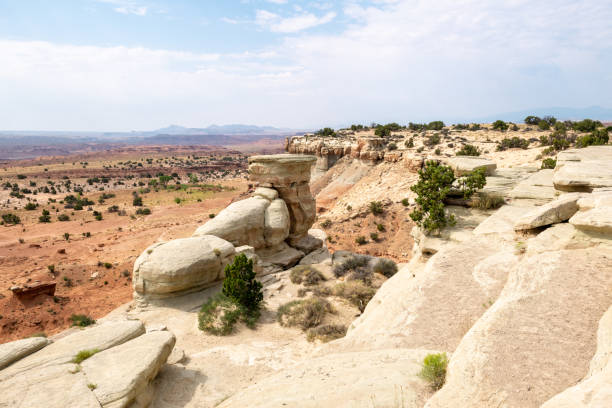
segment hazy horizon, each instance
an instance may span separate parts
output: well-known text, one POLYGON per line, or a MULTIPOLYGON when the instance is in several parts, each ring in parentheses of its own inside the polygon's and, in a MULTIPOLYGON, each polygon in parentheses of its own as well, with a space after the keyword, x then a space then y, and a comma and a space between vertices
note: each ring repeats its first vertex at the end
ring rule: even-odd
POLYGON ((0 130, 114 131, 153 130, 174 123, 187 127, 205 127, 213 123, 240 123, 286 128, 309 129, 354 123, 444 120, 455 121, 552 106, 612 108, 612 5, 597 1, 480 1, 346 0, 333 2, 297 0, 249 0, 207 3, 184 0, 61 0, 50 3, 0 0, 0 52, 4 58, 0 70, 0 130))

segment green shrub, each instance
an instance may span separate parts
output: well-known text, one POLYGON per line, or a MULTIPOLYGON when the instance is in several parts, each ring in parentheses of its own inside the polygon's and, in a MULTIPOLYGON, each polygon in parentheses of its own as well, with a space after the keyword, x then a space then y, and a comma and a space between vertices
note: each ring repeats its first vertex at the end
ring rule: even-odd
POLYGON ((375 215, 378 215, 383 213, 383 206, 381 202, 377 201, 373 201, 369 203, 369 208, 371 213, 375 215))
POLYGON ((429 136, 425 141, 425 145, 429 146, 433 146, 439 144, 441 140, 441 138, 440 134, 436 133, 434 134, 429 136))
POLYGON ((50 214, 48 210, 42 210, 42 214, 43 215, 39 216, 39 222, 42 223, 47 223, 51 222, 51 219, 50 214))
POLYGON ((333 272, 336 277, 341 277, 345 275, 349 272, 357 270, 359 268, 367 267, 369 263, 369 258, 365 256, 361 255, 356 255, 346 259, 342 263, 335 266, 333 272))
POLYGON ((255 273, 253 270, 253 261, 249 259, 244 254, 240 254, 234 258, 233 263, 225 267, 225 280, 224 278, 222 293, 243 307, 248 311, 254 313, 259 311, 260 305, 263 299, 262 284, 255 279, 255 273))
POLYGON ((584 119, 584 120, 576 122, 575 121, 572 125, 574 130, 582 132, 591 132, 595 130, 599 127, 603 126, 601 122, 599 121, 594 121, 590 119, 584 119))
POLYGON ((386 229, 384 225, 379 223, 378 225, 377 223, 377 230, 381 232, 384 232, 386 229))
POLYGON ((60 214, 58 217, 58 221, 65 222, 70 220, 69 216, 66 214, 60 214))
POLYGON ((550 124, 546 121, 545 120, 541 120, 537 125, 540 130, 549 130, 550 128, 550 124))
POLYGON ((297 284, 303 284, 307 286, 317 285, 320 282, 325 280, 325 278, 321 272, 315 268, 309 265, 300 265, 292 268, 290 274, 290 279, 292 283, 297 284))
POLYGON ((359 245, 363 245, 367 243, 365 236, 357 236, 359 237, 355 238, 355 242, 359 245))
POLYGON ((397 144, 394 142, 392 142, 387 145, 388 149, 392 151, 392 150, 396 150, 397 148, 397 144))
POLYGON ((410 140, 405 141, 404 144, 406 148, 413 148, 414 146, 414 139, 412 137, 408 139, 410 140))
POLYGON ((445 125, 443 121, 432 121, 427 125, 427 129, 429 130, 433 130, 438 131, 443 129, 445 125))
POLYGON ((373 232, 371 233, 370 234, 370 238, 374 241, 378 241, 379 237, 377 233, 373 232))
POLYGON ((95 320, 88 316, 84 315, 78 315, 74 314, 69 318, 72 322, 72 326, 85 327, 89 326, 95 323, 95 320))
POLYGON ((398 271, 397 264, 393 261, 389 259, 381 258, 374 264, 373 271, 377 273, 381 274, 388 278, 394 275, 398 271))
POLYGON ((336 135, 336 131, 335 133, 334 129, 327 127, 324 128, 319 130, 315 132, 316 137, 317 136, 328 137, 335 137, 336 135))
POLYGON ((524 123, 530 125, 536 125, 542 120, 540 117, 534 116, 528 116, 524 119, 524 123))
POLYGON ((28 202, 25 206, 25 210, 29 211, 36 210, 36 209, 38 206, 38 205, 32 202, 28 202))
POLYGON ((501 120, 495 120, 497 121, 493 122, 492 127, 493 130, 498 130, 502 132, 507 130, 509 126, 508 125, 507 123, 501 120))
MULTIPOLYGON (((453 172, 450 168, 434 161, 427 161, 423 169, 419 170, 419 181, 410 188, 417 194, 416 202, 418 207, 410 214, 411 219, 419 226, 427 232, 438 231, 449 225, 454 225, 455 221, 454 216, 447 216, 444 206, 444 199, 446 198, 455 179, 453 172)), ((486 184, 485 169, 478 169, 456 180, 457 181, 463 194, 464 199, 469 199, 477 190, 482 188, 486 184)))
POLYGON ((64 239, 67 241, 69 240, 70 236, 70 234, 66 232, 66 233, 63 234, 64 239))
POLYGON ((495 194, 491 194, 480 192, 470 203, 470 207, 477 208, 482 210, 495 209, 500 207, 505 204, 505 200, 502 195, 495 194))
POLYGON ((409 200, 407 198, 403 198, 401 202, 404 207, 408 206, 409 204, 409 200))
POLYGON ((476 123, 475 123, 471 125, 469 130, 472 131, 476 131, 481 130, 481 125, 476 123))
POLYGON ((79 351, 72 360, 73 363, 78 364, 94 355, 99 352, 101 351, 95 347, 94 349, 84 350, 79 351))
POLYGON ((467 144, 462 147, 456 154, 458 156, 480 156, 480 152, 478 148, 472 145, 467 144))
POLYGON ((176 197, 175 196, 174 201, 176 204, 180 204, 182 200, 181 199, 180 197, 176 197))
POLYGON ((139 215, 147 215, 151 214, 151 210, 148 208, 139 208, 136 210, 136 214, 139 215))
POLYGON ((307 340, 310 341, 319 340, 325 343, 345 336, 347 331, 347 327, 343 325, 333 324, 329 324, 327 325, 323 325, 316 327, 311 328, 307 330, 307 340))
POLYGON ((332 224, 331 220, 327 219, 320 223, 320 226, 324 228, 329 228, 332 224))
POLYGON ((333 289, 332 292, 335 296, 341 297, 347 300, 362 312, 364 311, 368 303, 376 293, 376 290, 368 286, 362 280, 352 280, 337 284, 333 289))
POLYGON ((542 169, 554 169, 556 166, 556 159, 551 158, 547 158, 543 160, 541 166, 542 169))
POLYGON ((318 326, 322 321, 326 314, 335 312, 331 304, 326 299, 315 297, 305 299, 292 301, 279 307, 277 314, 277 320, 282 326, 291 327, 299 327, 303 330, 318 326))
POLYGON ((133 206, 143 206, 143 202, 142 197, 138 196, 135 196, 133 199, 133 206))
POLYGON ((603 128, 594 130, 591 134, 580 137, 576 140, 576 147, 583 148, 588 146, 597 145, 604 145, 608 143, 609 139, 608 130, 603 128))
POLYGON ((498 151, 502 151, 506 150, 510 148, 516 148, 527 149, 529 145, 529 141, 515 136, 511 138, 505 138, 500 142, 498 143, 497 148, 498 151))
POLYGON ((7 225, 13 225, 20 224, 21 222, 20 217, 12 213, 2 214, 2 221, 7 225))
POLYGON ((448 359, 445 353, 441 353, 437 354, 428 354, 424 359, 421 370, 418 375, 421 378, 428 382, 433 390, 438 390, 443 386, 445 381, 448 362, 448 359))
POLYGON ((428 231, 439 230, 446 226, 455 222, 454 217, 446 215, 443 202, 450 190, 450 188, 455 179, 453 172, 449 167, 441 165, 434 161, 428 161, 423 169, 419 170, 420 180, 410 188, 417 194, 416 202, 418 206, 409 216, 419 225, 428 231))
POLYGON ((198 325, 199 329, 218 336, 227 335, 231 333, 235 324, 240 320, 244 322, 248 327, 253 328, 259 315, 258 312, 254 313, 247 310, 236 302, 221 293, 218 293, 203 304, 198 315, 198 325))

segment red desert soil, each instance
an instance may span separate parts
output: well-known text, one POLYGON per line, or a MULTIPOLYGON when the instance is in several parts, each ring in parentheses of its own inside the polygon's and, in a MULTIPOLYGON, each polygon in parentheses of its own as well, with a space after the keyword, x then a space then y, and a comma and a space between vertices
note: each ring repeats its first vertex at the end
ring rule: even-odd
POLYGON ((158 240, 165 240, 190 236, 193 231, 207 220, 210 213, 217 213, 236 197, 246 190, 246 180, 230 182, 224 181, 223 185, 236 187, 234 191, 221 191, 202 201, 178 205, 174 203, 151 206, 152 214, 134 219, 128 217, 105 213, 102 221, 76 220, 67 222, 44 224, 34 223, 0 228, 0 343, 30 336, 37 333, 54 334, 70 326, 71 314, 84 314, 98 319, 132 298, 131 272, 134 260, 147 247, 158 240), (27 283, 33 283, 38 280, 44 282, 57 282, 56 296, 40 295, 30 299, 19 299, 8 289, 12 286, 27 283), (71 235, 67 242, 63 236, 65 231, 71 235), (54 273, 49 270, 48 265, 54 265, 54 273), (92 237, 82 236, 89 231, 92 237))

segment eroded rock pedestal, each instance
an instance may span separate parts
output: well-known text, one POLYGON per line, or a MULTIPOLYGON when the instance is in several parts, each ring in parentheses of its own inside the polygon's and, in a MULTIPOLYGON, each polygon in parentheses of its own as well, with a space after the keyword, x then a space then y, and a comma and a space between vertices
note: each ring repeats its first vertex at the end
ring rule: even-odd
POLYGON ((250 178, 257 187, 251 197, 233 203, 195 231, 192 237, 154 244, 145 250, 135 262, 133 276, 135 296, 153 299, 172 297, 203 289, 218 284, 224 277, 224 267, 232 262, 235 256, 242 253, 253 260, 255 272, 260 275, 276 272, 293 266, 309 253, 323 246, 326 235, 321 231, 308 234, 316 215, 315 200, 310 191, 310 180, 311 168, 316 160, 313 156, 284 155, 255 156, 250 159, 250 178))
POLYGON ((316 215, 315 200, 311 193, 309 184, 311 171, 311 167, 315 164, 316 160, 314 156, 287 154, 255 156, 249 158, 249 179, 260 187, 274 188, 278 192, 280 197, 287 204, 290 219, 289 242, 294 245, 307 236, 308 229, 313 225, 316 215))

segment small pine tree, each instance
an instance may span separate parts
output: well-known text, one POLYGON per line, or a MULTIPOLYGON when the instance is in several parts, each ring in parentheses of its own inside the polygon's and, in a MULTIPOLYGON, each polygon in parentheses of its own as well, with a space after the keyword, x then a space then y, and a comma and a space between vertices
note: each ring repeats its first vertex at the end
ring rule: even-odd
POLYGON ((244 254, 240 254, 234 258, 233 263, 225 267, 225 280, 224 278, 222 293, 226 296, 244 307, 250 312, 257 312, 263 299, 262 284, 255 279, 256 274, 253 270, 253 261, 249 259, 244 254))

